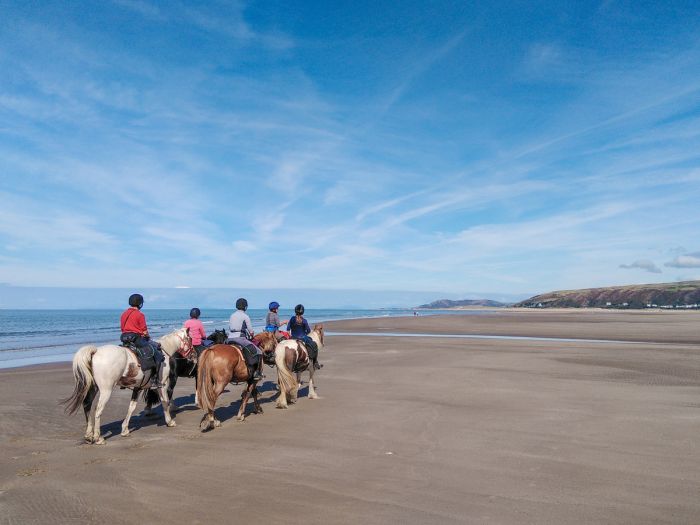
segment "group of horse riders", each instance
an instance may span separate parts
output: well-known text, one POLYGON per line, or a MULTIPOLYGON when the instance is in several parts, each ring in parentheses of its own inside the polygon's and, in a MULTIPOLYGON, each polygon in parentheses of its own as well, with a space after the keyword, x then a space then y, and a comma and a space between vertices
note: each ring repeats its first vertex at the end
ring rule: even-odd
MULTIPOLYGON (((132 294, 129 298, 129 307, 121 314, 121 340, 124 345, 135 348, 142 368, 145 372, 147 368, 154 370, 151 376, 152 389, 162 387, 158 382, 158 372, 164 357, 159 345, 150 338, 145 317, 141 309, 145 301, 141 294, 132 294)), ((253 341, 254 333, 250 318, 246 312, 249 304, 245 298, 239 298, 236 302, 236 310, 231 316, 229 322, 230 333, 226 343, 239 346, 243 351, 250 377, 254 380, 262 380, 262 352, 253 341)), ((282 325, 278 314, 279 304, 275 300, 269 304, 264 330, 274 333, 278 341, 289 338, 301 341, 306 348, 315 369, 320 369, 322 365, 318 363, 318 346, 308 335, 312 331, 307 320, 303 317, 304 307, 301 303, 294 308, 295 315, 291 317, 287 324, 287 335, 281 331, 282 325)), ((189 329, 192 345, 198 356, 209 345, 203 325, 199 319, 201 313, 199 308, 191 308, 190 319, 184 322, 184 327, 189 329)))

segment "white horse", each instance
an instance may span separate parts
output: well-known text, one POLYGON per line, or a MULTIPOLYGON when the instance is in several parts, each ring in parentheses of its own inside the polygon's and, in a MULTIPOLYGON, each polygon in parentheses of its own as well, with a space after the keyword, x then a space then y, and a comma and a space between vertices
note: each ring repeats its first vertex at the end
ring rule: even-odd
MULTIPOLYGON (((148 386, 150 378, 145 376, 139 365, 136 357, 132 351, 122 346, 112 345, 97 346, 89 344, 79 349, 73 359, 73 373, 75 380, 74 394, 62 402, 67 405, 66 412, 73 415, 82 403, 86 420, 85 442, 104 445, 105 441, 100 432, 100 418, 105 406, 109 399, 115 386, 119 385, 133 390, 127 413, 122 425, 121 436, 129 435, 129 421, 135 409, 139 392, 148 386), (96 406, 92 403, 99 392, 99 397, 96 406)), ((158 382, 162 386, 157 389, 162 405, 167 426, 172 428, 176 425, 170 414, 170 402, 165 385, 169 375, 169 356, 178 351, 189 352, 193 348, 188 329, 182 328, 158 339, 163 351, 167 354, 159 372, 158 382)))
MULTIPOLYGON (((309 358, 307 349, 302 342, 292 339, 279 342, 275 349, 275 363, 277 368, 278 382, 280 393, 276 404, 277 408, 288 408, 288 403, 295 403, 298 396, 298 391, 301 385, 301 373, 308 370, 310 375, 308 399, 318 399, 313 382, 315 370, 309 358)), ((317 345, 320 353, 324 343, 323 325, 315 325, 309 336, 317 345)))

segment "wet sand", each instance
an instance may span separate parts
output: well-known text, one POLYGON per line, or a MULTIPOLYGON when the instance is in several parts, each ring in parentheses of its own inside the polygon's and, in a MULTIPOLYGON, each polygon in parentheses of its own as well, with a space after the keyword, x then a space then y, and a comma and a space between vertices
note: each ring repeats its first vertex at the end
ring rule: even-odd
POLYGON ((274 409, 273 370, 266 367, 262 415, 250 415, 244 423, 234 421, 242 386, 231 386, 218 403, 223 427, 202 435, 196 428, 202 413, 193 406, 193 381, 181 379, 176 390, 177 428, 165 428, 162 417, 148 419, 137 409, 129 438, 118 436, 130 392, 116 390, 103 416, 103 433, 114 434, 103 447, 82 444, 83 416, 66 417, 56 401, 72 392, 70 369, 64 364, 0 371, 0 515, 3 523, 158 523, 413 523, 700 523, 700 312, 590 312, 505 311, 475 315, 359 320, 328 323, 328 331, 496 334, 653 342, 634 344, 544 341, 330 336, 321 358, 326 367, 316 376, 320 400, 301 399, 286 411, 274 409))

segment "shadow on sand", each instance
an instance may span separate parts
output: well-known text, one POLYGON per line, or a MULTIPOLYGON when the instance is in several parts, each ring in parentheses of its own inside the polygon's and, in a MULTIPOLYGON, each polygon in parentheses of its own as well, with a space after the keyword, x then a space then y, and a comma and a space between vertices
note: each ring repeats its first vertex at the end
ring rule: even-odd
MULTIPOLYGON (((166 427, 162 405, 158 405, 147 415, 144 409, 132 416, 129 428, 131 433, 151 426, 166 427)), ((218 406, 215 411, 217 419, 223 422, 235 417, 240 409, 241 397, 245 384, 230 385, 223 393, 219 400, 224 396, 232 392, 239 391, 239 397, 227 406, 218 406)), ((171 407, 171 413, 174 419, 177 413, 201 410, 195 404, 195 394, 186 395, 174 398, 171 407)), ((266 380, 257 387, 260 394, 259 401, 262 406, 275 400, 278 392, 274 381, 266 380), (271 392, 273 395, 265 395, 271 392)), ((101 425, 101 433, 106 441, 116 436, 120 436, 123 419, 101 425)), ((254 415, 252 399, 248 401, 247 415, 254 415)))

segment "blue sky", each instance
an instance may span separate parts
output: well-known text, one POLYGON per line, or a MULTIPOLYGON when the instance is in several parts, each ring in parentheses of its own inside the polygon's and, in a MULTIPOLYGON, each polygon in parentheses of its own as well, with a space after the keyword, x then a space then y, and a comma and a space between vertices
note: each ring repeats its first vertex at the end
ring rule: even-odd
POLYGON ((700 278, 700 4, 696 2, 238 2, 156 2, 117 0, 110 2, 0 2, 0 280, 12 286, 292 288, 437 291, 453 297, 504 293, 522 297, 548 290, 700 278))

